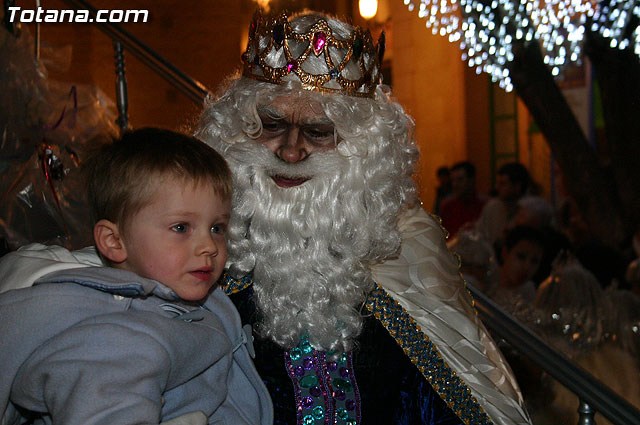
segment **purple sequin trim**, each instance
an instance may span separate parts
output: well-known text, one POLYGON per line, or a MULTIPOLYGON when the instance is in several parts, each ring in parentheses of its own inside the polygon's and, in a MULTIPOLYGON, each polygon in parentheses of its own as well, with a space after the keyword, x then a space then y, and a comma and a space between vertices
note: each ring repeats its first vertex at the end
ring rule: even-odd
POLYGON ((348 353, 347 360, 347 365, 349 377, 350 380, 353 385, 354 400, 350 400, 355 404, 352 410, 355 410, 355 415, 356 423, 352 425, 361 425, 361 400, 357 383, 354 372, 353 362, 353 358, 352 353, 348 353))
POLYGON ((285 353, 285 361, 286 369, 293 384, 296 404, 297 425, 361 425, 360 397, 353 370, 353 359, 351 353, 340 355, 337 361, 328 361, 325 353, 312 349, 307 337, 303 336, 298 346, 285 353))

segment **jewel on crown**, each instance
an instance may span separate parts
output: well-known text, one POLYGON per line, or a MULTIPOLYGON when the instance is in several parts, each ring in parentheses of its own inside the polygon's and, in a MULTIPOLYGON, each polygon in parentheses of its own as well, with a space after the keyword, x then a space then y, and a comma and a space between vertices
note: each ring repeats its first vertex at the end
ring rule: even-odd
POLYGON ((244 65, 244 76, 276 84, 282 84, 296 76, 304 89, 323 92, 338 93, 352 96, 373 98, 376 86, 382 82, 381 65, 385 47, 384 32, 380 37, 378 45, 374 47, 370 31, 355 26, 347 38, 335 36, 327 21, 317 14, 318 19, 303 33, 295 32, 285 11, 276 17, 265 17, 257 10, 250 27, 248 45, 242 57, 244 65), (320 73, 311 71, 311 67, 323 69, 320 73))

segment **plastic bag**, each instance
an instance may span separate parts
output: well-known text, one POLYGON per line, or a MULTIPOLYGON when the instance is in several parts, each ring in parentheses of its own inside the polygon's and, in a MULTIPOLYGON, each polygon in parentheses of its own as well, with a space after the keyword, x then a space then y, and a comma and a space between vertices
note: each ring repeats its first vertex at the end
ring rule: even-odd
MULTIPOLYGON (((73 250, 92 244, 91 226, 84 185, 79 172, 80 163, 92 149, 110 140, 119 133, 115 121, 114 103, 95 86, 77 85, 49 80, 43 62, 33 58, 33 39, 25 28, 17 38, 2 28, 0 34, 0 101, 0 234, 9 250, 14 250, 27 243, 36 242, 61 245, 73 250)), ((69 60, 68 47, 63 47, 64 54, 49 56, 48 63, 53 63, 57 60, 69 60)))

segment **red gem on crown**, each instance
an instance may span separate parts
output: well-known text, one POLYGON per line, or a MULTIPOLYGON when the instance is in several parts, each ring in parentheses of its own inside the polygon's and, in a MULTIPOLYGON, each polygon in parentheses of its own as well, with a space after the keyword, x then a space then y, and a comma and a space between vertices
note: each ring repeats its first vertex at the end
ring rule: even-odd
MULTIPOLYGON (((243 57, 245 77, 280 85, 297 78, 304 89, 352 96, 374 98, 377 86, 382 82, 381 64, 384 52, 384 35, 380 37, 377 45, 374 44, 369 30, 354 26, 348 35, 333 34, 332 19, 322 14, 311 14, 306 18, 315 18, 315 22, 301 30, 296 30, 299 24, 290 22, 286 12, 264 19, 258 10, 251 25, 247 48, 243 57), (312 54, 318 57, 322 55, 324 61, 315 61, 314 71, 310 71, 304 64, 312 54), (336 56, 329 53, 329 48, 342 53, 336 56), (324 63, 325 69, 321 70, 324 63)), ((297 16, 292 21, 297 22, 297 16)))
POLYGON ((313 46, 315 55, 318 56, 324 47, 326 43, 326 39, 327 39, 326 35, 324 32, 320 31, 321 32, 316 32, 313 39, 313 46))

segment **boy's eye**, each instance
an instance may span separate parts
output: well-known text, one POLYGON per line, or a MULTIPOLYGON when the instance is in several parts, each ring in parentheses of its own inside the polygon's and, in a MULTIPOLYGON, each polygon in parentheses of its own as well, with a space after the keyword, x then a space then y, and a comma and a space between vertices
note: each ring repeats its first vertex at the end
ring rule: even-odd
POLYGON ((211 233, 218 234, 224 234, 226 227, 224 224, 216 224, 211 227, 211 233))
POLYGON ((187 232, 188 228, 188 225, 185 223, 180 223, 171 227, 171 230, 175 232, 182 233, 183 233, 187 232))

